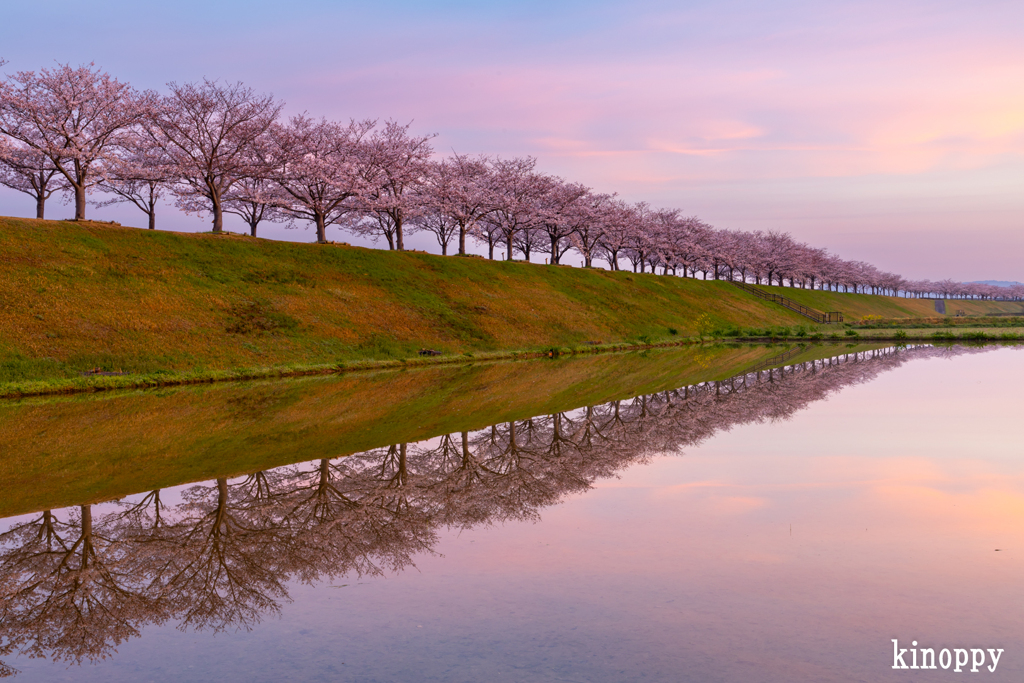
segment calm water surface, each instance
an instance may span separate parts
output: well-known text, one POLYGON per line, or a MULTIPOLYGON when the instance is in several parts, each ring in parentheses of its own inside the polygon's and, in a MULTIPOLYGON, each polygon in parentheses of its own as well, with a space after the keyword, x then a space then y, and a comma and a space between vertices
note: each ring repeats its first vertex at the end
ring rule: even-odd
POLYGON ((919 681, 963 679, 1024 680, 1024 462, 1020 435, 1024 354, 1012 346, 968 349, 900 349, 792 366, 435 438, 163 491, 110 503, 6 519, 0 585, 7 599, 0 633, 16 650, 2 658, 20 681, 919 681), (893 671, 893 637, 902 647, 1004 649, 995 672, 893 671))

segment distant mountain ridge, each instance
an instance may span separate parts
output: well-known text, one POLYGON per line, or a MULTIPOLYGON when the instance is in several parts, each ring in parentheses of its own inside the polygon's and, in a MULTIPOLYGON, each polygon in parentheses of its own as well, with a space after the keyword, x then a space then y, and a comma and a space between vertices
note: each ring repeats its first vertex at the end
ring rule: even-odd
POLYGON ((986 281, 974 281, 969 284, 982 284, 1003 287, 1008 287, 1019 286, 1024 285, 1024 283, 1013 281, 984 280, 986 281))

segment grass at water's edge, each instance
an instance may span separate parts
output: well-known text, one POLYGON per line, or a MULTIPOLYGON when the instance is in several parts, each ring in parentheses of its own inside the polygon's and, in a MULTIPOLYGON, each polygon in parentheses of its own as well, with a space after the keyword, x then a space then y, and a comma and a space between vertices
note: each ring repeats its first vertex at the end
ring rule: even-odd
POLYGON ((651 344, 604 344, 573 348, 567 347, 533 350, 469 353, 453 356, 429 356, 414 358, 386 360, 360 360, 327 364, 290 365, 222 370, 203 370, 188 372, 162 372, 138 375, 90 376, 37 381, 9 382, 0 385, 0 399, 132 389, 141 389, 213 383, 323 375, 332 375, 350 372, 501 361, 587 354, 611 353, 683 346, 698 344, 700 340, 685 339, 680 341, 651 344))
MULTIPOLYGON (((328 364, 300 364, 220 370, 201 370, 189 372, 162 372, 147 374, 115 376, 88 376, 35 381, 0 383, 0 399, 179 386, 220 382, 231 382, 322 375, 333 375, 350 372, 487 362, 561 356, 623 352, 704 344, 705 340, 698 338, 651 344, 628 343, 498 352, 465 353, 457 356, 441 356, 386 360, 361 360, 328 364)), ((984 328, 956 333, 947 330, 925 331, 910 330, 868 329, 849 334, 836 333, 820 334, 716 337, 706 340, 712 343, 727 341, 764 344, 769 343, 812 344, 828 343, 917 342, 949 343, 962 342, 1024 342, 1024 328, 984 328)))

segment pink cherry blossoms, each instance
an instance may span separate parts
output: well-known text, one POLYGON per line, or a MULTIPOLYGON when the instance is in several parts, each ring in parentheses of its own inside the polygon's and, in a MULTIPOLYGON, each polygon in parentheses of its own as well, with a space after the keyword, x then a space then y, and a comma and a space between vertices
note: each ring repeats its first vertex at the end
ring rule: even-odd
POLYGON ((944 281, 914 281, 794 240, 788 233, 723 230, 676 210, 634 203, 540 171, 533 157, 435 156, 430 135, 416 135, 395 120, 334 122, 301 115, 282 120, 283 103, 236 82, 169 83, 167 95, 134 89, 91 65, 14 73, 0 80, 0 184, 28 195, 35 201, 37 218, 43 218, 46 200, 56 191, 74 200, 76 221, 84 219, 90 192, 104 196, 96 205, 129 202, 147 215, 149 228, 155 228, 159 200, 166 195, 185 212, 210 215, 214 232, 222 232, 225 212, 242 217, 254 237, 261 222, 305 223, 315 228, 317 242, 327 242, 330 227, 386 241, 390 249, 404 250, 406 236, 417 231, 432 234, 445 256, 452 245, 463 256, 469 239, 486 246, 488 258, 539 260, 558 265, 573 251, 588 268, 602 263, 609 269, 803 288, 912 297, 973 298, 1024 298, 1024 288, 944 281))

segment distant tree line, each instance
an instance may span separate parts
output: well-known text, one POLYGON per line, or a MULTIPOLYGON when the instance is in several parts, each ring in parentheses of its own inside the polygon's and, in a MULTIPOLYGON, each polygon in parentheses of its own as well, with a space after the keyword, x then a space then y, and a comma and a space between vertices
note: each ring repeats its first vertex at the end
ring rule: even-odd
POLYGON ((395 120, 335 122, 302 114, 283 119, 281 102, 235 82, 168 83, 168 94, 137 90, 90 65, 18 72, 0 81, 0 183, 34 198, 37 218, 44 218, 46 201, 56 192, 74 201, 76 220, 84 220, 90 192, 98 191, 105 198, 93 204, 131 203, 143 212, 155 230, 157 204, 165 196, 187 213, 211 215, 213 233, 222 232, 225 212, 242 217, 254 237, 261 222, 308 223, 315 227, 318 243, 326 243, 330 225, 376 241, 383 238, 391 249, 404 250, 406 236, 414 232, 432 233, 445 256, 453 245, 459 255, 467 254, 467 238, 487 246, 488 258, 529 259, 542 253, 548 263, 559 264, 569 251, 576 251, 587 268, 599 261, 618 271, 625 262, 635 271, 834 291, 913 297, 1024 299, 1024 288, 929 280, 911 280, 794 240, 788 233, 717 229, 676 209, 656 209, 643 202, 633 203, 536 170, 536 159, 459 155, 436 159, 429 135, 418 136, 395 120))

